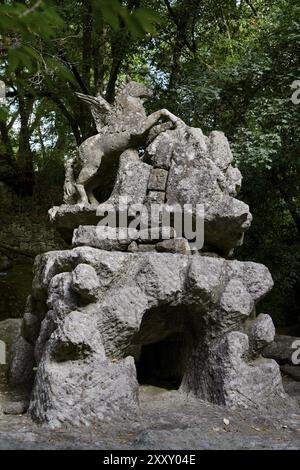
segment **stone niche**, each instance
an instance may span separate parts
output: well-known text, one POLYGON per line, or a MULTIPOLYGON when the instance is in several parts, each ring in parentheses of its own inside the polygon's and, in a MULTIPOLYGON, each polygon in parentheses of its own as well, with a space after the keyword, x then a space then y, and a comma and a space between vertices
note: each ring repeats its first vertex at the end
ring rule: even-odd
POLYGON ((212 132, 207 138, 200 130, 188 126, 165 109, 146 117, 141 98, 150 94, 144 86, 130 81, 121 87, 114 107, 104 103, 103 97, 82 97, 90 104, 99 133, 86 141, 79 150, 78 162, 83 166, 77 179, 73 176, 71 164, 66 165, 65 204, 50 209, 50 218, 71 245, 69 249, 45 253, 36 257, 32 293, 28 300, 19 338, 14 351, 9 372, 10 381, 15 384, 33 382, 29 411, 33 419, 54 427, 64 424, 87 424, 118 418, 129 419, 139 411, 139 385, 150 385, 175 390, 181 396, 190 396, 226 406, 263 407, 288 399, 283 389, 279 367, 274 360, 262 358, 262 351, 274 340, 275 328, 269 314, 256 312, 256 305, 273 286, 272 278, 266 266, 250 262, 240 262, 234 259, 234 249, 242 244, 244 233, 252 223, 249 207, 235 197, 241 185, 241 173, 232 164, 233 159, 227 139, 222 132, 212 132), (177 234, 174 226, 168 227, 161 225, 155 236, 147 225, 150 235, 147 241, 138 228, 126 231, 123 227, 98 227, 99 215, 109 206, 118 209, 119 197, 127 197, 130 212, 135 204, 169 206, 201 203, 204 208, 204 244, 202 249, 192 249, 189 240, 177 234), (113 189, 105 202, 96 199, 101 177, 101 163, 110 157, 117 170, 113 189))

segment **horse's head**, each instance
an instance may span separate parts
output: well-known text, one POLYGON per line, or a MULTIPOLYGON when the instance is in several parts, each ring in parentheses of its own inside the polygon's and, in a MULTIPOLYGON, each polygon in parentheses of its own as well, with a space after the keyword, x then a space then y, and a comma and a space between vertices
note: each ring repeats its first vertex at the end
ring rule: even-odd
POLYGON ((146 86, 140 83, 136 82, 132 80, 127 75, 126 79, 121 85, 119 89, 119 93, 118 94, 126 95, 135 98, 148 98, 152 96, 153 94, 152 90, 146 86))

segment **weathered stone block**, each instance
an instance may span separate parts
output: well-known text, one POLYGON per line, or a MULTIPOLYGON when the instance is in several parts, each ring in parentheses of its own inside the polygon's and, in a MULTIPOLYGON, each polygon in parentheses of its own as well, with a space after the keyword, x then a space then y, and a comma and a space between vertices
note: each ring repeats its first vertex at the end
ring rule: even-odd
POLYGON ((153 191, 165 191, 168 177, 168 173, 166 170, 162 169, 154 169, 152 170, 151 171, 150 176, 148 184, 148 190, 153 191))
POLYGON ((133 243, 132 241, 128 247, 127 251, 133 253, 138 252, 138 245, 134 240, 133 243))
POLYGON ((139 244, 138 247, 138 252, 141 253, 152 252, 156 252, 156 244, 139 244))
POLYGON ((233 157, 228 141, 223 132, 219 131, 214 131, 210 133, 209 138, 208 146, 209 152, 211 158, 218 166, 223 171, 227 169, 230 165, 232 163, 233 157))
POLYGON ((18 385, 31 382, 33 378, 34 356, 34 350, 32 345, 28 342, 20 335, 17 340, 12 354, 8 377, 10 384, 14 385, 18 385))
POLYGON ((4 342, 5 346, 5 359, 7 364, 9 364, 11 359, 11 355, 14 349, 14 345, 16 341, 20 334, 20 332, 22 321, 21 319, 14 319, 10 318, 0 322, 0 341, 4 342))
POLYGON ((77 266, 74 270, 72 274, 72 284, 74 291, 80 295, 84 300, 89 301, 95 301, 97 298, 97 294, 100 286, 98 278, 94 268, 87 264, 82 263, 77 266))
POLYGON ((188 241, 186 239, 182 238, 175 238, 173 239, 167 240, 157 243, 156 248, 157 252, 162 252, 177 253, 185 255, 191 254, 191 252, 188 241))
POLYGON ((29 411, 31 415, 36 421, 47 424, 54 428, 62 425, 83 425, 98 424, 102 421, 107 422, 117 417, 120 419, 131 418, 138 412, 138 384, 136 380, 133 359, 129 357, 117 363, 112 363, 108 361, 103 361, 101 356, 94 355, 84 360, 74 361, 71 368, 68 361, 57 363, 52 361, 46 354, 40 364, 37 374, 36 383, 30 404, 29 411))
POLYGON ((147 196, 146 199, 146 203, 149 204, 163 204, 165 201, 165 193, 162 191, 150 191, 147 196))
POLYGON ((261 313, 254 321, 249 329, 248 333, 251 347, 252 347, 253 351, 260 351, 268 345, 274 341, 275 335, 275 327, 273 323, 272 319, 269 315, 261 313))
POLYGON ((158 227, 155 227, 147 229, 143 229, 138 232, 138 236, 137 241, 141 244, 146 243, 146 244, 151 242, 152 243, 157 242, 161 240, 165 240, 172 239, 176 237, 176 232, 174 228, 169 226, 162 226, 158 227))
POLYGON ((295 343, 300 344, 300 337, 295 337, 284 335, 276 335, 274 341, 264 349, 263 353, 264 357, 273 359, 280 364, 293 364, 292 359, 293 355, 298 347, 294 347, 295 343))
POLYGON ((87 246, 110 251, 118 250, 116 251, 126 251, 131 242, 139 237, 136 229, 119 228, 115 228, 103 226, 80 226, 78 229, 74 230, 72 244, 74 247, 87 246))
POLYGON ((157 136, 157 138, 153 140, 153 142, 147 147, 146 152, 145 159, 151 163, 154 167, 161 168, 168 170, 170 168, 173 149, 174 147, 174 141, 172 131, 166 131, 157 136))
POLYGON ((35 342, 38 336, 40 327, 40 322, 38 318, 30 312, 25 312, 23 319, 21 331, 22 331, 22 335, 28 342, 33 343, 35 342))

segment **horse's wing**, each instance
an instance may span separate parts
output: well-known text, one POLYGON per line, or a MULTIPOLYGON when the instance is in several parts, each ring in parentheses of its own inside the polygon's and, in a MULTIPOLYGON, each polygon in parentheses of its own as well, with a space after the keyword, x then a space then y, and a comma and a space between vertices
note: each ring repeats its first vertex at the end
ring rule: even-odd
POLYGON ((89 105, 97 129, 99 133, 103 127, 106 123, 106 116, 112 112, 112 107, 101 95, 97 95, 97 97, 86 95, 80 93, 76 93, 76 94, 80 100, 89 105))

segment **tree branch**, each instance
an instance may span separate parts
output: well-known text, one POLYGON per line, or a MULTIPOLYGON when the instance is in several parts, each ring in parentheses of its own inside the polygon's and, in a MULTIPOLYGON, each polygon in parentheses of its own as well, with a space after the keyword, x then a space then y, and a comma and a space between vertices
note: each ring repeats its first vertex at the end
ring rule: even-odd
POLYGON ((70 125, 78 146, 82 143, 82 137, 79 128, 76 121, 68 110, 64 104, 58 97, 51 93, 49 93, 49 97, 57 106, 61 111, 63 114, 67 119, 70 125))
POLYGON ((185 45, 190 51, 194 53, 195 52, 194 48, 189 42, 186 37, 184 30, 184 29, 178 20, 173 10, 169 1, 170 0, 164 0, 164 2, 168 10, 169 14, 175 25, 177 28, 179 34, 180 32, 180 35, 185 45))
POLYGON ((68 60, 64 54, 60 51, 58 53, 60 58, 62 61, 67 67, 70 70, 79 86, 84 94, 90 94, 88 89, 83 80, 78 70, 74 64, 68 61, 68 60))
POLYGON ((37 0, 37 1, 33 6, 29 8, 21 14, 20 13, 19 18, 23 18, 29 14, 35 12, 39 7, 42 3, 42 0, 37 0))
MULTIPOLYGON (((36 91, 33 93, 27 93, 23 95, 26 98, 48 98, 52 100, 57 106, 61 111, 68 121, 70 125, 75 138, 78 145, 82 144, 82 137, 78 126, 76 120, 68 110, 64 103, 54 94, 48 91, 36 91)), ((12 91, 7 93, 7 97, 13 97, 18 96, 18 91, 12 91)))
POLYGON ((256 9, 253 5, 251 1, 252 0, 245 0, 246 4, 250 7, 254 15, 254 16, 258 17, 258 13, 256 9))

